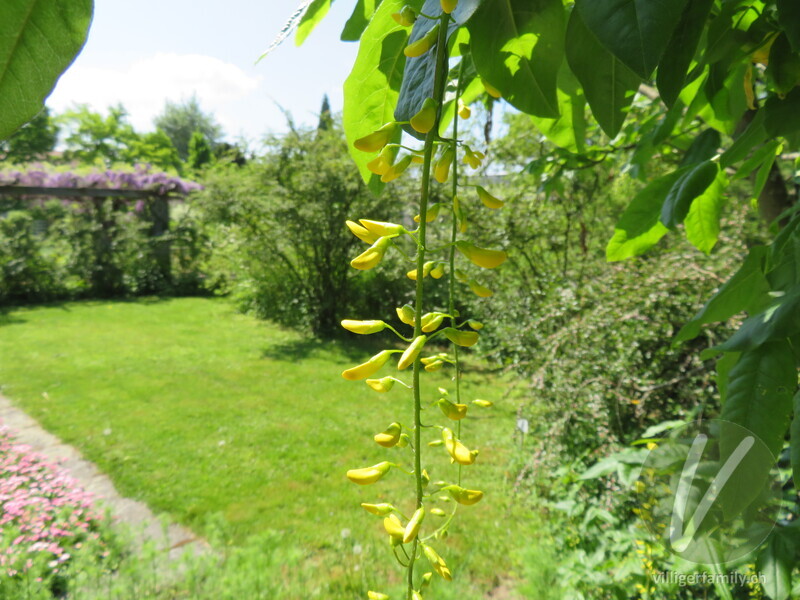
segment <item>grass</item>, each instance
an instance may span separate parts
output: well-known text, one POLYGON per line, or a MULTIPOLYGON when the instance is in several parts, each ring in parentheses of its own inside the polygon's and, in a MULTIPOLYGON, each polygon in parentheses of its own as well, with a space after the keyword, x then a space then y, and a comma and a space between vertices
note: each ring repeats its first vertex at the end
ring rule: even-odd
MULTIPOLYGON (((377 485, 361 487, 346 481, 347 469, 389 460, 410 464, 410 455, 376 446, 370 437, 393 421, 411 421, 410 395, 397 386, 389 394, 377 394, 362 383, 346 382, 338 373, 370 356, 374 349, 361 343, 320 342, 237 313, 225 301, 194 298, 128 302, 87 302, 14 310, 0 316, 0 389, 46 428, 79 449, 111 477, 122 494, 146 501, 152 508, 201 531, 208 518, 222 519, 232 543, 240 544, 253 535, 274 531, 300 549, 308 567, 314 567, 328 594, 335 590, 342 597, 363 597, 363 589, 388 577, 399 585, 399 568, 390 568, 391 557, 379 519, 359 509, 359 502, 390 501, 407 510, 413 502, 411 478, 395 470, 377 485)), ((479 369, 467 378, 467 399, 480 397, 496 401, 492 409, 470 409, 474 416, 464 422, 464 441, 482 451, 476 465, 464 469, 465 485, 487 491, 485 501, 461 511, 446 544, 439 542, 440 549, 452 562, 457 584, 440 587, 436 597, 482 594, 497 585, 497 574, 513 579, 516 554, 537 540, 537 519, 506 497, 511 485, 506 469, 514 449, 515 402, 503 398, 503 384, 479 369)), ((433 480, 456 477, 442 447, 429 449, 427 466, 433 480)), ((448 385, 444 375, 435 375, 424 397, 431 402, 437 399, 436 385, 448 385)))

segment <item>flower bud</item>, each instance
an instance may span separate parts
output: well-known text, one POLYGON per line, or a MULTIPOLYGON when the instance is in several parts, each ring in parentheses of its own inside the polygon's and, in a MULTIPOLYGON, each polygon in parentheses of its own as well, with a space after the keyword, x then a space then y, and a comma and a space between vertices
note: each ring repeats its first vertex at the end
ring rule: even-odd
POLYGON ((380 176, 386 173, 391 168, 393 159, 393 149, 387 145, 376 158, 368 162, 366 166, 373 173, 380 176))
POLYGON ((423 103, 421 108, 415 115, 411 117, 410 122, 411 127, 419 133, 426 134, 434 127, 436 119, 437 105, 435 101, 431 98, 426 98, 423 103))
POLYGON ((399 439, 401 431, 401 427, 400 424, 395 422, 391 424, 387 429, 380 433, 374 435, 374 441, 383 447, 390 448, 396 445, 399 439))
POLYGON ((457 102, 457 110, 459 117, 465 120, 470 118, 471 114, 471 109, 464 103, 463 99, 459 98, 457 102))
POLYGON ((347 473, 347 477, 351 481, 360 485, 366 485, 374 483, 383 477, 392 465, 388 462, 384 461, 370 467, 349 470, 347 473))
POLYGON ((423 597, 420 592, 416 590, 412 590, 412 595, 411 600, 424 600, 423 597))
POLYGON ((445 416, 454 421, 460 420, 466 417, 468 408, 466 404, 459 404, 453 403, 446 399, 442 398, 437 403, 445 416))
POLYGON ((454 154, 452 147, 448 146, 442 153, 434 168, 434 178, 440 183, 444 183, 448 180, 450 168, 453 162, 454 154))
MULTIPOLYGON (((428 276, 432 270, 435 264, 433 261, 429 261, 423 264, 423 278, 428 276)), ((416 281, 417 277, 417 268, 407 272, 407 277, 412 280, 416 281)))
POLYGON ((444 275, 445 271, 445 264, 441 262, 437 262, 435 266, 430 270, 430 276, 435 279, 440 279, 444 275))
POLYGON ((414 339, 402 355, 398 363, 398 369, 403 370, 412 365, 422 349, 427 339, 427 335, 420 335, 414 339))
POLYGON ((408 543, 412 541, 416 538, 425 515, 425 511, 424 507, 419 507, 414 513, 405 528, 403 538, 403 543, 408 543))
POLYGON ((480 322, 476 320, 468 320, 467 323, 472 329, 477 331, 481 329, 485 326, 480 322))
POLYGON ((449 428, 443 428, 442 433, 442 437, 445 446, 448 453, 454 461, 462 465, 469 465, 473 464, 477 455, 477 452, 469 450, 461 441, 457 439, 449 428))
POLYGON ((404 27, 410 27, 416 22, 417 18, 417 14, 413 8, 409 5, 405 5, 398 13, 393 13, 392 18, 400 25, 404 27))
POLYGON ((424 156, 419 154, 413 154, 412 157, 412 163, 417 164, 424 164, 424 156))
POLYGON ((394 136, 397 129, 397 125, 394 121, 384 125, 380 128, 372 133, 359 139, 355 140, 354 145, 358 150, 371 153, 380 151, 391 141, 394 136))
POLYGON ((463 505, 473 505, 480 501, 483 497, 483 492, 476 490, 471 490, 455 485, 451 485, 443 489, 446 489, 455 501, 463 505))
POLYGON ((428 333, 436 330, 440 326, 444 319, 446 315, 442 313, 433 312, 435 313, 427 313, 423 315, 421 320, 422 326, 422 332, 428 333))
POLYGON ((474 152, 467 146, 464 147, 464 152, 463 162, 469 165, 472 169, 476 169, 480 167, 482 160, 479 155, 474 152))
POLYGON ((367 379, 366 384, 372 389, 378 392, 384 393, 390 391, 394 384, 397 380, 390 376, 379 379, 367 379))
POLYGON ((383 520, 385 530, 389 535, 402 541, 405 530, 399 518, 395 514, 391 514, 383 520))
POLYGON ((443 517, 447 515, 446 514, 445 511, 439 508, 434 508, 430 510, 431 514, 439 517, 443 517))
POLYGON ((437 23, 431 30, 418 40, 407 45, 404 49, 404 54, 408 57, 412 58, 420 56, 429 50, 433 46, 437 39, 439 30, 439 26, 437 23))
POLYGON ((486 81, 485 79, 481 78, 481 82, 484 88, 489 95, 496 99, 501 97, 500 91, 486 81))
POLYGON ((366 503, 361 503, 361 507, 365 509, 366 511, 378 516, 385 516, 392 513, 396 509, 394 509, 393 505, 386 503, 372 504, 366 503))
POLYGON ((345 223, 352 233, 362 241, 366 243, 371 244, 375 243, 380 237, 372 234, 366 229, 362 226, 352 221, 349 220, 345 223))
POLYGON ((368 591, 368 600, 390 600, 390 597, 386 594, 378 592, 370 591, 368 591))
POLYGON ((444 560, 436 552, 433 548, 426 544, 423 544, 423 550, 426 557, 431 564, 435 572, 448 581, 452 581, 452 575, 444 560))
POLYGON ((388 350, 384 350, 372 357, 366 362, 350 369, 345 370, 342 375, 345 379, 353 381, 367 378, 379 370, 388 360, 393 353, 388 350))
POLYGON ((400 448, 404 448, 408 446, 410 442, 410 438, 408 434, 406 433, 402 433, 399 438, 397 443, 397 447, 400 448))
POLYGON ((481 399, 476 399, 472 401, 472 403, 478 406, 486 408, 493 406, 493 402, 481 399))
POLYGON ((411 155, 405 155, 388 169, 381 177, 381 182, 387 183, 397 179, 408 167, 412 161, 411 155))
POLYGON ((443 367, 444 363, 442 360, 437 360, 424 365, 425 372, 434 372, 439 370, 443 367))
POLYGON ((400 235, 405 232, 405 228, 401 225, 393 223, 375 221, 364 219, 359 219, 360 224, 371 233, 372 233, 380 237, 388 237, 400 235))
POLYGON ((494 209, 498 209, 502 207, 505 203, 492 195, 488 192, 481 186, 475 186, 479 197, 482 202, 487 208, 494 209))
MULTIPOLYGON (((435 220, 438 215, 440 211, 441 203, 435 203, 428 207, 426 214, 426 223, 429 223, 435 220)), ((420 215, 414 215, 414 221, 418 223, 420 222, 420 215)))
POLYGON ((480 284, 476 280, 470 279, 468 284, 472 292, 478 296, 483 298, 492 296, 493 294, 492 290, 480 284))
POLYGON ((478 340, 478 333, 474 331, 463 331, 450 327, 443 330, 446 337, 452 342, 457 345, 465 347, 473 346, 478 340))
POLYGON ((436 440, 434 440, 428 443, 428 446, 433 447, 440 446, 444 444, 444 443, 442 440, 438 439, 436 440))
POLYGON ((430 481, 430 477, 426 469, 423 469, 421 475, 421 479, 423 488, 425 488, 429 485, 430 481))
POLYGON ((483 268, 490 269, 500 266, 507 258, 507 252, 500 250, 494 250, 481 248, 471 243, 464 241, 457 241, 456 247, 465 257, 478 266, 483 268))
POLYGON ((396 309, 397 314, 399 319, 404 323, 411 326, 415 326, 415 309, 407 304, 402 307, 396 309))
POLYGON ((381 237, 369 248, 360 255, 351 261, 351 266, 360 270, 370 270, 379 264, 391 242, 391 238, 387 237, 381 237))
POLYGON ((444 13, 451 14, 455 9, 458 3, 458 0, 440 0, 441 8, 444 13))
POLYGON ((380 320, 365 320, 361 321, 355 320, 342 320, 341 323, 342 327, 354 333, 365 335, 380 332, 386 328, 386 323, 380 320))

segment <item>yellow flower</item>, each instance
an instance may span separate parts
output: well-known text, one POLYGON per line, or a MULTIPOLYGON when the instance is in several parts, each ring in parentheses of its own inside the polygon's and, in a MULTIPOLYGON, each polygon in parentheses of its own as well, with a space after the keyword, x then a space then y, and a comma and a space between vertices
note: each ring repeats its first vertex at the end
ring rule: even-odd
MULTIPOLYGON (((426 223, 429 223, 435 220, 438 215, 440 211, 441 205, 440 203, 435 203, 428 207, 426 214, 426 223)), ((414 215, 414 221, 418 223, 420 222, 420 215, 414 215)))
POLYGON ((470 465, 474 463, 479 451, 470 451, 461 441, 457 439, 449 428, 442 428, 442 437, 446 449, 448 453, 454 461, 462 465, 470 465))
POLYGON ((417 18, 416 13, 412 7, 406 4, 399 12, 392 14, 392 18, 400 25, 404 27, 408 27, 412 26, 415 22, 417 18))
POLYGON ((430 513, 436 516, 442 517, 446 516, 446 515, 445 511, 439 508, 434 508, 430 510, 430 513))
POLYGON ((392 167, 393 153, 393 149, 387 145, 376 158, 368 162, 367 165, 368 169, 373 173, 380 176, 386 173, 392 167))
POLYGON ((459 98, 457 104, 457 111, 460 118, 465 119, 470 118, 471 114, 471 109, 464 103, 463 99, 459 98))
POLYGON ((490 269, 500 266, 507 258, 507 252, 500 250, 494 250, 481 248, 465 241, 458 241, 455 246, 465 257, 478 266, 483 268, 490 269))
POLYGON ((477 331, 481 329, 485 326, 480 322, 476 320, 468 320, 467 323, 472 329, 477 331))
POLYGON ((479 336, 477 332, 473 331, 463 331, 448 327, 443 330, 447 338, 452 342, 460 346, 469 347, 477 343, 479 336))
POLYGON ((404 53, 406 56, 411 58, 420 56, 429 50, 435 43, 438 35, 439 25, 437 24, 425 35, 416 41, 411 43, 404 48, 404 53))
POLYGON ((345 223, 352 233, 362 241, 366 243, 371 244, 375 243, 380 237, 372 234, 366 229, 357 223, 349 220, 345 223))
POLYGON ((439 279, 443 276, 445 272, 444 268, 445 266, 443 262, 439 262, 430 270, 430 276, 435 279, 439 279))
POLYGON ((372 389, 378 392, 382 392, 382 393, 390 391, 394 384, 397 380, 390 376, 379 379, 367 379, 366 384, 372 389))
POLYGON ((391 514, 383 520, 384 527, 388 534, 393 537, 402 540, 405 530, 399 518, 395 514, 391 514))
POLYGON ((345 379, 353 381, 367 378, 376 372, 386 363, 393 352, 388 350, 384 350, 370 358, 368 361, 355 367, 346 370, 341 374, 345 379))
POLYGON ((492 290, 480 284, 476 280, 470 279, 468 284, 472 292, 478 296, 483 298, 492 296, 493 294, 492 290))
POLYGON ((342 320, 341 323, 342 327, 356 334, 370 334, 380 332, 386 328, 386 323, 380 320, 365 320, 361 321, 355 320, 342 320))
POLYGON ((423 315, 421 320, 422 326, 422 332, 428 333, 436 330, 440 326, 444 319, 446 315, 442 313, 427 313, 423 315))
POLYGON ((444 561, 433 548, 423 543, 423 549, 426 557, 431 564, 435 572, 448 581, 452 580, 451 572, 444 561))
POLYGON ((384 125, 374 132, 354 141, 354 145, 358 150, 371 153, 380 151, 391 141, 394 136, 397 129, 397 124, 393 122, 384 125))
POLYGON ((387 183, 397 179, 408 167, 412 161, 411 155, 406 155, 389 168, 385 173, 381 175, 381 182, 387 183))
MULTIPOLYGON (((431 272, 435 264, 433 261, 429 261, 423 264, 423 278, 428 276, 431 272)), ((417 277, 417 268, 407 272, 407 277, 412 280, 416 281, 417 277)))
POLYGON ((393 223, 368 220, 366 219, 359 219, 360 224, 371 233, 381 237, 397 236, 405 232, 405 228, 401 225, 393 223))
POLYGON ((420 335, 414 339, 402 355, 398 363, 398 369, 403 370, 413 364, 423 347, 427 339, 427 335, 420 335))
POLYGON ((372 504, 366 503, 362 503, 361 506, 363 508, 367 511, 378 516, 384 516, 392 513, 394 509, 393 505, 386 503, 372 504))
POLYGON ((458 4, 458 0, 440 0, 441 8, 444 13, 451 14, 458 4))
POLYGON ((425 511, 424 507, 419 507, 414 513, 404 529, 403 543, 409 543, 415 539, 425 516, 425 511))
POLYGON ((502 207, 505 203, 492 195, 488 192, 481 186, 475 186, 479 197, 482 202, 487 208, 494 209, 498 209, 502 207))
POLYGON ((372 591, 368 591, 368 600, 390 600, 390 597, 386 594, 378 592, 372 591))
POLYGON ((467 146, 465 146, 464 151, 465 153, 463 158, 463 162, 469 165, 472 169, 476 169, 480 167, 482 160, 479 155, 474 152, 467 146))
POLYGON ((459 404, 453 403, 443 398, 437 402, 440 408, 445 416, 450 419, 456 421, 460 420, 466 417, 468 405, 464 404, 459 404))
POLYGON ((387 237, 381 237, 369 248, 360 255, 351 261, 351 266, 360 270, 368 270, 373 268, 379 264, 391 242, 391 238, 387 237))
POLYGON ((401 431, 401 427, 400 424, 395 422, 389 425, 387 429, 380 433, 374 435, 374 441, 383 447, 390 448, 396 445, 399 439, 401 431))
POLYGON ((472 401, 472 403, 478 406, 486 408, 493 406, 493 402, 481 399, 476 399, 472 401))
POLYGON ((396 308, 396 312, 400 320, 404 323, 411 326, 415 326, 415 311, 413 307, 407 304, 400 308, 396 308))
POLYGON ((473 505, 480 501, 483 497, 483 492, 476 490, 471 490, 455 485, 450 485, 445 488, 450 494, 455 501, 463 505, 473 505))
POLYGON ((494 98, 500 98, 501 96, 500 91, 486 81, 485 79, 481 78, 481 81, 484 87, 488 94, 494 98))
POLYGON ((411 127, 419 133, 426 134, 434 127, 436 119, 437 106, 435 102, 432 98, 426 98, 421 108, 415 115, 411 117, 410 122, 411 127))
POLYGON ((454 154, 452 147, 448 146, 442 153, 434 168, 434 178, 440 183, 444 183, 448 180, 450 168, 453 162, 454 154))
POLYGON ((347 473, 347 477, 351 481, 360 485, 368 485, 374 483, 383 477, 392 465, 391 463, 384 461, 370 467, 349 470, 347 473))

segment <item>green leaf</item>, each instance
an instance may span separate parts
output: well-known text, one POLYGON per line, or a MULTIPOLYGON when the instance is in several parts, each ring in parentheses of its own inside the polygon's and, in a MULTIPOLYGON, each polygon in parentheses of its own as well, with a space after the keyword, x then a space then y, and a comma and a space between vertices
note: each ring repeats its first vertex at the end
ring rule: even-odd
POLYGON ((735 333, 723 343, 715 347, 716 350, 727 351, 742 351, 754 349, 769 341, 785 338, 800 330, 800 286, 797 286, 779 296, 764 309, 746 319, 735 333))
POLYGON ((751 190, 752 198, 758 198, 763 190, 769 177, 773 165, 778 154, 782 151, 783 145, 779 143, 777 145, 771 144, 767 144, 764 158, 759 167, 751 190))
POLYGON ((639 77, 602 46, 598 40, 587 28, 577 10, 573 10, 568 23, 566 37, 566 57, 570 68, 582 86, 588 103, 595 118, 603 130, 610 138, 614 138, 620 130, 640 83, 639 77))
POLYGON ((571 152, 576 153, 584 152, 586 127, 585 110, 586 102, 580 85, 566 64, 562 64, 558 77, 558 86, 557 93, 560 116, 555 119, 549 119, 533 116, 531 118, 539 131, 552 143, 571 152))
POLYGON ((759 444, 754 445, 733 473, 725 486, 721 489, 720 501, 727 516, 737 515, 759 495, 781 449, 792 409, 792 399, 797 383, 797 373, 789 344, 785 339, 769 343, 743 353, 739 361, 731 370, 729 375, 728 396, 720 415, 722 422, 720 434, 720 460, 724 464, 747 434, 737 427, 726 426, 726 422, 741 426, 761 440, 767 448, 762 451, 759 444))
POLYGON ((695 338, 705 324, 724 321, 743 311, 751 311, 762 303, 765 296, 769 290, 769 285, 764 275, 763 269, 767 250, 767 246, 754 246, 750 251, 737 272, 712 296, 701 310, 687 323, 683 327, 675 337, 675 343, 681 342, 695 338))
POLYGON ((687 239, 700 251, 709 254, 716 243, 720 232, 720 215, 725 202, 723 194, 729 183, 724 171, 720 170, 707 190, 693 201, 684 221, 687 239))
POLYGON ((716 155, 721 143, 721 137, 718 131, 714 129, 706 129, 695 137, 692 143, 685 153, 679 167, 689 166, 700 163, 710 159, 716 155))
POLYGON ((576 0, 576 7, 587 27, 607 49, 642 79, 648 79, 659 62, 666 49, 682 15, 688 0, 663 0, 656 2, 649 0, 576 0))
POLYGON ((800 80, 800 56, 792 50, 788 37, 784 34, 780 34, 774 41, 769 51, 769 63, 765 72, 773 90, 780 94, 785 94, 792 90, 800 80))
POLYGON ((616 225, 614 234, 606 247, 606 258, 610 262, 623 260, 641 254, 654 245, 669 231, 660 221, 661 209, 665 198, 667 194, 681 175, 681 171, 675 171, 653 181, 638 193, 634 197, 616 225))
POLYGON ((752 118, 743 132, 738 136, 730 147, 724 152, 720 158, 720 164, 722 168, 727 168, 745 158, 751 149, 764 142, 768 138, 764 123, 764 111, 760 110, 752 113, 752 118))
POLYGON ((787 291, 795 286, 800 285, 800 215, 796 215, 777 235, 770 247, 765 272, 772 289, 787 291))
POLYGON ((685 83, 688 71, 695 54, 711 8, 714 0, 692 0, 686 4, 680 19, 658 64, 657 85, 661 97, 667 106, 671 107, 676 101, 685 83))
POLYGON ((715 380, 720 396, 720 404, 723 406, 727 398, 727 391, 728 387, 730 370, 736 365, 742 353, 734 352, 732 353, 725 353, 715 362, 716 371, 715 380))
MULTIPOLYGON (((767 174, 775 158, 782 148, 782 144, 777 140, 771 140, 759 148, 745 161, 738 167, 736 173, 733 177, 734 180, 741 179, 751 174, 756 168, 760 168, 768 161, 767 174)), ((763 182, 758 190, 758 194, 763 188, 763 182)))
MULTIPOLYGON (((361 152, 353 147, 354 141, 373 132, 386 123, 393 121, 393 114, 398 97, 406 58, 403 52, 408 38, 407 30, 396 23, 391 17, 392 13, 399 11, 409 1, 405 0, 384 0, 362 35, 356 60, 352 70, 344 84, 343 124, 350 152, 364 179, 376 194, 384 187, 379 177, 371 173, 365 165, 376 155, 361 152)), ((400 139, 399 128, 396 141, 400 139)))
POLYGON ((666 226, 673 229, 683 222, 694 199, 704 193, 715 179, 719 171, 719 165, 715 162, 707 161, 693 166, 685 167, 677 172, 681 173, 665 198, 661 213, 661 222, 666 226))
POLYGON ((785 31, 794 50, 800 53, 800 4, 795 0, 777 0, 778 17, 781 26, 785 31))
POLYGON ((343 41, 358 41, 381 2, 381 0, 358 0, 353 12, 346 23, 342 31, 340 39, 343 41))
POLYGON ((790 436, 791 444, 790 448, 791 456, 791 463, 795 482, 800 481, 800 389, 793 397, 793 404, 794 414, 790 429, 790 436))
POLYGON ((756 564, 756 571, 764 577, 763 590, 771 600, 787 600, 791 592, 791 575, 795 562, 795 545, 793 541, 793 532, 784 531, 785 528, 777 528, 770 536, 766 547, 759 553, 756 564))
POLYGON ((61 74, 72 62, 84 44, 92 17, 93 0, 14 0, 0 3, 0 96, 2 103, 0 114, 0 140, 7 138, 17 129, 39 113, 61 74))
POLYGON ((557 78, 564 51, 565 12, 561 0, 485 0, 469 24, 473 57, 477 70, 490 84, 498 89, 509 103, 523 112, 545 118, 558 118, 557 78))
POLYGON ((800 88, 796 88, 782 99, 775 95, 770 95, 766 102, 763 110, 765 111, 765 121, 764 123, 767 134, 772 137, 779 136, 785 136, 800 130, 800 88))
POLYGON ((297 46, 302 45, 309 35, 324 18, 327 14, 333 1, 334 0, 312 0, 302 17, 298 25, 295 36, 295 42, 297 46))
MULTIPOLYGON (((402 84, 396 109, 394 114, 397 121, 409 121, 422 107, 425 100, 433 97, 436 65, 436 44, 431 49, 421 56, 407 59, 402 79, 402 84)), ((458 27, 470 19, 477 8, 480 0, 461 0, 451 15, 451 19, 448 26, 448 40, 457 31, 458 27)), ((409 44, 417 41, 429 32, 439 21, 420 17, 414 25, 409 39, 409 44)), ((420 10, 425 14, 431 16, 440 16, 442 12, 440 0, 427 0, 420 10)), ((404 125, 403 129, 411 135, 419 139, 424 139, 423 135, 417 132, 409 125, 404 125)))

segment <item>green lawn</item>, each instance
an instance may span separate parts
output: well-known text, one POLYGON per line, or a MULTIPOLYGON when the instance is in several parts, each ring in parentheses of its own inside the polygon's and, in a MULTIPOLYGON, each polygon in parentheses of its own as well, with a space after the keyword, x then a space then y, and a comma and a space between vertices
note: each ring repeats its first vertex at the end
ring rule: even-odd
MULTIPOLYGON (((380 521, 358 508, 359 502, 391 501, 406 509, 412 504, 411 478, 396 471, 374 486, 356 486, 345 479, 346 469, 388 460, 410 464, 409 451, 379 448, 370 438, 392 421, 411 421, 410 394, 398 386, 388 394, 374 393, 363 384, 344 381, 339 372, 369 357, 375 348, 359 343, 322 343, 237 313, 223 300, 193 298, 128 302, 88 302, 15 310, 0 315, 0 390, 111 476, 122 494, 146 501, 151 507, 199 530, 210 515, 222 515, 235 544, 255 533, 276 529, 292 540, 327 577, 344 577, 352 560, 343 558, 343 547, 362 546, 359 560, 376 565, 374 572, 357 575, 369 582, 393 572, 380 521)), ((491 409, 473 408, 474 417, 464 421, 464 442, 482 451, 475 465, 464 469, 465 485, 486 490, 486 500, 462 511, 442 552, 451 557, 457 582, 450 589, 472 594, 492 588, 494 573, 514 570, 514 555, 536 541, 537 521, 506 497, 514 479, 505 472, 514 449, 514 402, 503 399, 503 387, 488 374, 478 372, 467 379, 467 399, 482 397, 497 402, 491 409)), ((429 449, 428 468, 434 480, 455 477, 442 447, 429 449)), ((436 386, 449 384, 442 374, 429 382, 425 399, 436 400, 436 386)))

